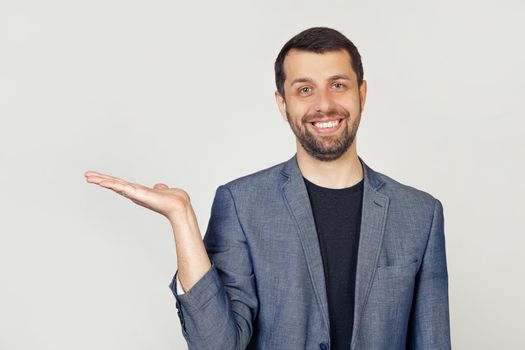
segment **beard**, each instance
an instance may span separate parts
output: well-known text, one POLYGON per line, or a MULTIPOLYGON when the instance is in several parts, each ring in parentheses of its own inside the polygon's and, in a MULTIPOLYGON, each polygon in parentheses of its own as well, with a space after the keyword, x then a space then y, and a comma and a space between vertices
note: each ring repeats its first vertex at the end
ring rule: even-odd
POLYGON ((359 103, 359 114, 353 119, 349 130, 350 115, 349 112, 343 109, 339 110, 332 109, 326 113, 318 113, 306 114, 301 121, 301 125, 297 125, 286 110, 287 119, 291 128, 297 139, 308 154, 314 158, 323 161, 332 161, 341 157, 351 146, 355 139, 361 116, 361 103, 359 103), (313 134, 306 125, 311 120, 326 117, 331 117, 334 116, 343 116, 341 123, 345 122, 346 126, 340 126, 344 128, 339 135, 335 135, 321 136, 313 134))

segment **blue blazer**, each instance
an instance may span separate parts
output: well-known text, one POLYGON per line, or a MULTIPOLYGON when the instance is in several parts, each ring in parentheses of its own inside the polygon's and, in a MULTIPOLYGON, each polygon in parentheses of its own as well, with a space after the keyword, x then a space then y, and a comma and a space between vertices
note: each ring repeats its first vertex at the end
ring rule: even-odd
MULTIPOLYGON (((308 194, 295 155, 289 160, 249 175, 236 179, 218 187, 213 201, 209 223, 203 240, 213 266, 185 294, 178 294, 176 288, 177 270, 170 285, 174 295, 183 335, 190 349, 201 350, 252 349, 285 350, 306 349, 330 349, 328 308, 324 271, 316 229, 308 194)), ((404 185, 372 169, 359 157, 364 170, 364 186, 356 284, 354 321, 351 350, 424 349, 450 349, 448 278, 445 250, 443 208, 440 201, 426 192, 404 185)))

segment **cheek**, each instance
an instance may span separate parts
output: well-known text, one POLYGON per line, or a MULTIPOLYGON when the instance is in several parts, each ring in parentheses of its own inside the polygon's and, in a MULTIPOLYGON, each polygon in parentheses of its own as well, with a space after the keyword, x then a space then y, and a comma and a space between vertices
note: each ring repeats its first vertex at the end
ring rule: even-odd
POLYGON ((344 101, 340 101, 342 106, 350 112, 354 112, 354 113, 359 111, 359 108, 360 100, 358 95, 354 95, 347 97, 344 101))
POLYGON ((294 104, 288 105, 288 113, 298 122, 302 122, 303 119, 306 115, 311 114, 316 112, 310 104, 300 103, 296 103, 294 104))

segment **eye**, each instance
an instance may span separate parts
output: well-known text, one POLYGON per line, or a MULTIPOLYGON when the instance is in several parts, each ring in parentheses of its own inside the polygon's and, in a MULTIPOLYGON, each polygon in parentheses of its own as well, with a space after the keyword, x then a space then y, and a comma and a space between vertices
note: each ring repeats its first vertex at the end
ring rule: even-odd
POLYGON ((344 84, 339 82, 335 82, 333 85, 334 87, 338 89, 341 88, 345 87, 345 85, 344 84))
POLYGON ((311 92, 311 88, 307 86, 306 86, 299 88, 299 93, 304 95, 305 94, 309 94, 307 93, 311 92))

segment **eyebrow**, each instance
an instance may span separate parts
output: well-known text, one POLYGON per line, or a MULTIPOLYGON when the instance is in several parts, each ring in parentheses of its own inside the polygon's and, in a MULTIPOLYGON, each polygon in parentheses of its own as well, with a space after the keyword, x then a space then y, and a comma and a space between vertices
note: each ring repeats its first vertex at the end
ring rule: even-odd
MULTIPOLYGON (((291 86, 292 86, 297 83, 302 83, 306 82, 309 83, 313 83, 313 79, 306 77, 301 77, 303 78, 298 78, 293 80, 290 85, 291 86)), ((327 78, 327 80, 337 80, 341 79, 346 80, 351 80, 351 78, 345 74, 335 74, 337 75, 333 75, 327 78)))

